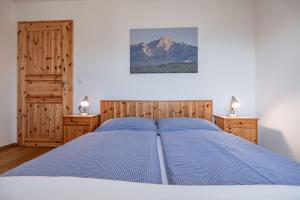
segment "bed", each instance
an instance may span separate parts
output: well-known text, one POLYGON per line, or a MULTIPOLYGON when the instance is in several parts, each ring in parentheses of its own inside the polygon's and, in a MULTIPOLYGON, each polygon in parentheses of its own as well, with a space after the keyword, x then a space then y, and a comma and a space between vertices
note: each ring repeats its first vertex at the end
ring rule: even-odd
POLYGON ((92 178, 112 180, 125 181, 144 183, 161 183, 161 179, 158 154, 157 151, 157 136, 155 122, 149 119, 137 118, 121 118, 119 119, 109 120, 101 125, 95 132, 86 134, 33 160, 19 166, 3 174, 2 176, 26 176, 71 177, 92 178))
POLYGON ((161 136, 162 144, 169 183, 176 185, 253 185, 257 184, 266 185, 296 185, 300 186, 300 164, 289 159, 234 135, 225 133, 216 126, 207 120, 192 118, 165 118, 158 121, 158 131, 161 136))
MULTIPOLYGON (((244 182, 240 185, 231 184, 208 182, 207 176, 204 182, 196 182, 192 176, 188 182, 184 177, 189 173, 194 173, 194 163, 187 164, 187 159, 194 159, 197 166, 197 155, 192 154, 194 158, 188 157, 190 152, 183 148, 179 148, 181 152, 177 152, 170 146, 187 142, 192 144, 187 148, 194 149, 204 139, 195 138, 192 133, 188 133, 186 138, 181 135, 177 137, 164 131, 160 130, 161 136, 157 136, 157 130, 147 129, 148 125, 139 125, 135 123, 128 124, 126 120, 116 125, 109 125, 104 128, 99 128, 96 132, 88 134, 70 142, 38 158, 10 171, 0 178, 0 199, 73 199, 108 199, 175 199, 269 199, 300 199, 300 187, 292 185, 276 185, 261 183, 244 182), (182 163, 176 164, 176 157, 184 154, 184 158, 180 159, 182 163), (62 156, 70 158, 68 164, 62 156), (48 157, 52 157, 51 162, 48 157), (171 167, 175 163, 175 168, 171 167)), ((102 126, 113 119, 146 118, 157 121, 163 118, 198 118, 212 121, 212 111, 213 105, 211 100, 162 101, 106 100, 101 102, 101 122, 102 126)), ((180 130, 184 132, 191 132, 200 130, 180 130)), ((214 132, 221 132, 214 130, 204 130, 214 132)))

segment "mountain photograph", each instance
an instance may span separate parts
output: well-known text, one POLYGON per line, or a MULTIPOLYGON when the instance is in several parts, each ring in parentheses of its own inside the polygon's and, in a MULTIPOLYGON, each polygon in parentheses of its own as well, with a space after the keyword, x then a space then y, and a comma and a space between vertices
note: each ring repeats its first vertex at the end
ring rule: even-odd
POLYGON ((131 30, 130 59, 130 71, 132 74, 139 73, 198 73, 198 58, 197 35, 197 28, 173 28, 171 29, 135 29, 131 30))

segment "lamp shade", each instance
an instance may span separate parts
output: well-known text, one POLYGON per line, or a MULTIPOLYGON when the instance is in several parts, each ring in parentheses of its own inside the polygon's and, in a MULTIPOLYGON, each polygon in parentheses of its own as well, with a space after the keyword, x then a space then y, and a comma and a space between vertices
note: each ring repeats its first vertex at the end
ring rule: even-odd
POLYGON ((87 110, 88 106, 89 108, 90 103, 87 96, 86 96, 81 100, 80 105, 78 108, 82 116, 83 115, 88 115, 87 110))
POLYGON ((86 96, 81 100, 80 105, 83 107, 88 107, 90 104, 87 96, 86 96))
POLYGON ((235 96, 232 96, 230 106, 230 112, 229 116, 232 117, 237 117, 236 110, 236 109, 240 107, 240 103, 236 98, 235 96))
POLYGON ((236 98, 235 96, 232 96, 231 103, 231 108, 236 109, 240 107, 240 103, 236 98))

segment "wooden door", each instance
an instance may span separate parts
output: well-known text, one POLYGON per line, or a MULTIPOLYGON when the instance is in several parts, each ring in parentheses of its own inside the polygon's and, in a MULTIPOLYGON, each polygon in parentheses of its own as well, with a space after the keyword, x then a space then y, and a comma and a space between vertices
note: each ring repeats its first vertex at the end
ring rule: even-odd
POLYGON ((41 21, 39 22, 19 22, 18 25, 18 141, 21 146, 48 146, 52 147, 57 146, 63 143, 63 114, 72 114, 72 79, 73 29, 73 21, 41 21))

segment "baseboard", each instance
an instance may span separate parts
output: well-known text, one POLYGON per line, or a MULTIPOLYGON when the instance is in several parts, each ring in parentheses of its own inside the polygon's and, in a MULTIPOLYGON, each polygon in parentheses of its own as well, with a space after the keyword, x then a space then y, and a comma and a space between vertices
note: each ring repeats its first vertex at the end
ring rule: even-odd
POLYGON ((0 147, 0 151, 3 151, 9 149, 9 148, 18 147, 18 143, 13 143, 11 144, 10 144, 0 147))

